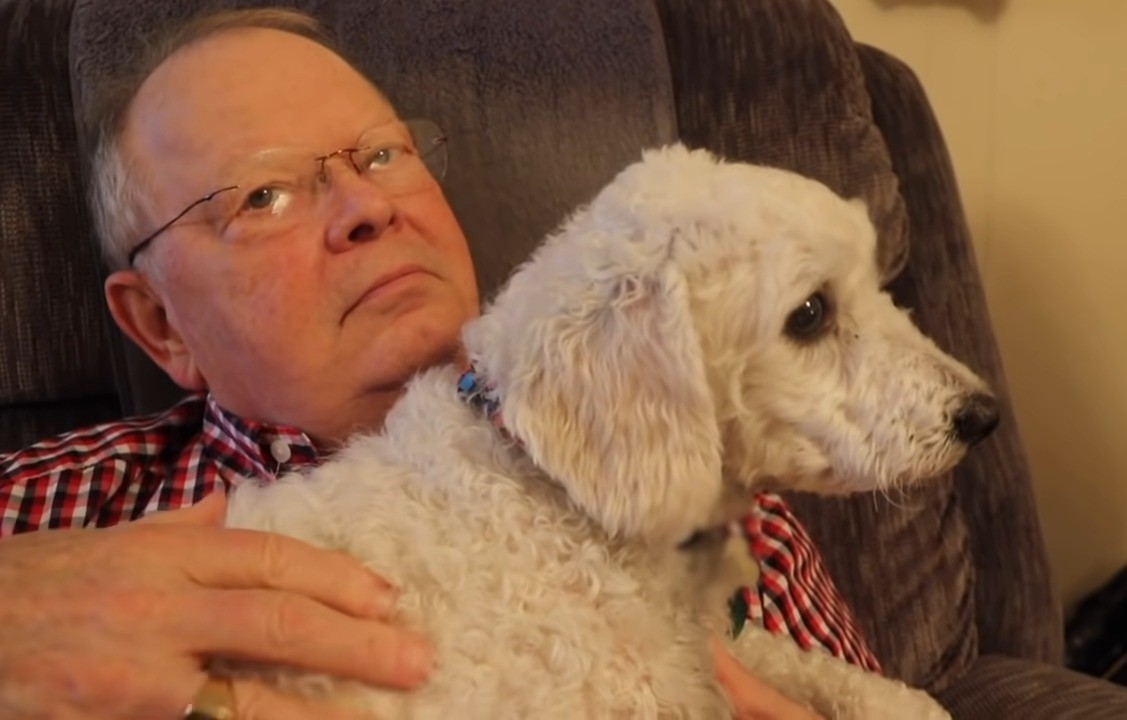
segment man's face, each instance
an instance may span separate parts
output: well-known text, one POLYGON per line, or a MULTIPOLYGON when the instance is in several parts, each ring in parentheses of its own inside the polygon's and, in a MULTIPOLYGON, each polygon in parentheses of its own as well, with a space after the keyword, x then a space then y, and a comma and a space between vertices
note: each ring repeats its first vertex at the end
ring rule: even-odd
MULTIPOLYGON (((159 341, 142 343, 182 386, 210 389, 225 408, 250 419, 299 426, 321 442, 334 443, 356 429, 376 429, 407 378, 416 370, 457 356, 460 327, 478 312, 478 295, 467 243, 436 181, 430 179, 407 193, 389 193, 359 176, 341 156, 328 162, 331 181, 322 187, 315 208, 282 233, 246 238, 189 217, 158 237, 137 259, 158 312, 146 325, 159 341)), ((180 50, 148 78, 132 106, 122 144, 125 158, 148 184, 155 229, 196 199, 224 185, 226 169, 266 149, 296 147, 328 152, 355 145, 364 130, 396 121, 395 112, 369 83, 329 50, 309 40, 273 29, 230 30, 180 50)), ((110 289, 106 290, 120 323, 122 303, 110 289)))

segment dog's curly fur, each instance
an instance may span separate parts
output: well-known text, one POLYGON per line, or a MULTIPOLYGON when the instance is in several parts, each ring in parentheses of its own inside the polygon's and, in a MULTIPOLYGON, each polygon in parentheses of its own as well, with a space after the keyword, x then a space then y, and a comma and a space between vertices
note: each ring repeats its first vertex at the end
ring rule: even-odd
MULTIPOLYGON (((972 398, 987 398, 984 382, 925 338, 879 288, 874 230, 861 203, 844 201, 819 183, 782 170, 719 161, 708 153, 676 146, 648 152, 552 235, 463 334, 468 354, 498 395, 508 437, 457 395, 458 368, 442 367, 421 372, 389 415, 382 434, 358 437, 326 464, 263 486, 246 483, 232 494, 228 524, 279 532, 354 555, 402 589, 398 621, 425 633, 436 644, 438 667, 428 685, 414 693, 389 692, 312 675, 240 666, 300 693, 331 696, 382 718, 673 718, 723 718, 732 713, 714 677, 707 641, 713 612, 677 544, 695 531, 745 515, 755 492, 771 487, 833 493, 888 489, 949 470, 966 451, 955 419, 972 398)), ((731 647, 745 667, 829 718, 947 718, 926 694, 862 671, 821 652, 802 652, 788 639, 751 627, 731 647)))

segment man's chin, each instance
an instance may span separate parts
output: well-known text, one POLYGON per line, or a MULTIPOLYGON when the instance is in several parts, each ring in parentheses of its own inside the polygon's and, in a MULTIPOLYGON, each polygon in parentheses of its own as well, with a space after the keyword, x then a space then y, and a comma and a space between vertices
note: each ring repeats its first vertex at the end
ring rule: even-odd
POLYGON ((466 356, 459 334, 447 333, 445 339, 435 335, 423 338, 417 335, 411 338, 403 338, 401 342, 380 342, 384 349, 375 349, 369 365, 368 386, 371 390, 384 392, 402 388, 416 374, 430 368, 450 364, 461 368, 466 362, 466 356))

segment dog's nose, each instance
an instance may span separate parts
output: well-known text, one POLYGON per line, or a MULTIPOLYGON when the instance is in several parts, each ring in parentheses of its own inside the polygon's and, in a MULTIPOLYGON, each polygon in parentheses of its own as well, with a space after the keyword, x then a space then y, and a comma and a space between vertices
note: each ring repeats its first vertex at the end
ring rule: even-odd
POLYGON ((953 418, 954 433, 959 440, 969 445, 974 444, 986 438, 997 426, 1000 419, 998 402, 992 395, 977 393, 969 397, 953 418))

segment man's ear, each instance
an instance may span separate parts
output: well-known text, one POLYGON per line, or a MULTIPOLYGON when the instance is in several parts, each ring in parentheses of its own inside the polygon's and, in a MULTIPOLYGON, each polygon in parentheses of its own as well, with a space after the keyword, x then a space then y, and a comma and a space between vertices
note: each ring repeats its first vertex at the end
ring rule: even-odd
POLYGON ((117 326, 181 387, 187 390, 196 391, 207 389, 206 382, 181 334, 169 320, 163 300, 142 275, 132 270, 119 270, 109 275, 104 286, 105 298, 111 314, 117 326))

